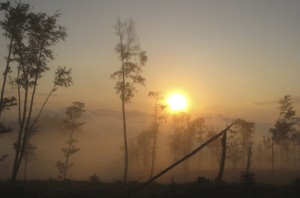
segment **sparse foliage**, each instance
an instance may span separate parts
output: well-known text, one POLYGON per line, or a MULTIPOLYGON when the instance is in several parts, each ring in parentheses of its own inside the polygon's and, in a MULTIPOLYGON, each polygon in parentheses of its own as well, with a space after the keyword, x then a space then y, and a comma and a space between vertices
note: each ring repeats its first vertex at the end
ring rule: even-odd
MULTIPOLYGON (((34 104, 36 103, 35 98, 39 81, 49 69, 48 62, 54 59, 53 50, 50 48, 66 37, 66 32, 65 28, 57 24, 57 20, 60 16, 59 12, 50 17, 44 12, 35 13, 30 11, 30 4, 21 2, 13 4, 7 3, 1 3, 1 8, 5 13, 4 19, 1 23, 1 26, 4 31, 4 36, 9 40, 8 51, 8 55, 6 58, 6 65, 4 75, 1 97, 1 109, 7 108, 12 105, 16 104, 14 96, 10 98, 8 103, 4 103, 5 99, 3 95, 7 79, 8 74, 11 74, 9 78, 9 83, 12 87, 17 89, 18 119, 18 136, 15 144, 15 154, 12 175, 12 184, 16 179, 20 165, 22 161, 29 138, 34 129, 46 103, 51 94, 60 86, 68 87, 73 79, 57 77, 62 80, 55 79, 54 86, 39 111, 37 116, 32 116, 35 111, 34 104), (16 68, 10 68, 13 62, 16 68), (67 83, 65 85, 63 81, 67 83)), ((61 75, 64 76, 70 76, 68 72, 61 75)), ((65 71, 70 71, 66 69, 65 71)))
POLYGON ((290 146, 293 135, 297 133, 295 127, 299 119, 296 115, 296 111, 294 110, 293 103, 293 99, 291 95, 286 95, 281 99, 279 100, 279 104, 278 108, 279 112, 279 117, 276 121, 274 125, 275 126, 271 128, 269 132, 271 133, 272 137, 272 168, 274 171, 274 145, 277 145, 279 150, 279 157, 281 160, 281 165, 283 169, 285 166, 285 159, 290 146))
POLYGON ((65 127, 70 130, 70 135, 68 141, 66 141, 67 147, 63 148, 62 151, 65 158, 65 162, 57 161, 56 166, 59 172, 59 178, 61 178, 64 180, 66 179, 67 175, 68 172, 73 165, 74 164, 70 162, 70 157, 79 151, 79 148, 75 146, 75 143, 78 142, 73 136, 74 136, 74 131, 79 129, 84 123, 79 120, 85 110, 84 107, 84 103, 80 102, 76 101, 78 102, 73 102, 73 105, 67 108, 66 113, 66 117, 64 120, 65 127))
POLYGON ((128 156, 127 133, 126 118, 125 107, 125 103, 130 102, 137 90, 135 86, 138 84, 145 85, 145 79, 141 76, 142 71, 142 67, 146 64, 147 60, 147 56, 145 51, 141 50, 137 37, 134 22, 131 20, 126 21, 122 21, 118 17, 115 27, 114 25, 116 35, 117 35, 119 42, 115 49, 118 56, 121 62, 121 68, 112 74, 111 78, 117 80, 115 88, 117 94, 119 94, 122 104, 123 127, 124 139, 124 148, 125 155, 124 164, 125 164, 123 181, 127 183, 128 163, 128 156))

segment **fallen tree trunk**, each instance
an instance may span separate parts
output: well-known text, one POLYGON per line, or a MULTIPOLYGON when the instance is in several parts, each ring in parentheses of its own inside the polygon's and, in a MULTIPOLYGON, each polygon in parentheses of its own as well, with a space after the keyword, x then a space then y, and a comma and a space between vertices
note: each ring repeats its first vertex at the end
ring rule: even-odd
POLYGON ((162 171, 153 177, 148 180, 148 181, 144 183, 140 186, 133 190, 125 194, 123 197, 130 197, 132 196, 139 191, 166 173, 181 163, 189 158, 194 155, 202 149, 221 136, 225 134, 226 134, 227 130, 231 128, 233 125, 233 123, 232 123, 223 130, 196 148, 191 152, 180 159, 162 171))

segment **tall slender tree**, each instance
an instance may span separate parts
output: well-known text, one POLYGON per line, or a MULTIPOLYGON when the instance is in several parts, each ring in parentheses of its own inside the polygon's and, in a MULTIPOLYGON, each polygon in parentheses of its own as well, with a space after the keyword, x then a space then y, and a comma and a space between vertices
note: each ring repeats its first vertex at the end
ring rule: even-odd
POLYGON ((14 58, 14 61, 17 65, 17 71, 14 77, 11 78, 11 84, 17 88, 18 112, 18 119, 19 127, 17 140, 15 144, 15 156, 12 174, 12 184, 16 180, 19 169, 30 135, 35 127, 47 101, 54 91, 59 87, 69 87, 72 83, 71 70, 64 67, 59 67, 55 74, 54 85, 45 101, 38 112, 37 116, 32 116, 34 108, 35 98, 39 81, 46 72, 50 69, 47 64, 49 61, 54 60, 53 51, 51 47, 58 43, 59 41, 64 40, 66 36, 66 32, 65 28, 57 24, 57 20, 60 16, 59 12, 49 17, 47 14, 41 12, 39 13, 27 12, 26 15, 25 29, 14 39, 12 46, 12 54, 14 58))
POLYGON ((82 115, 83 112, 85 112, 84 105, 85 107, 84 103, 76 101, 77 102, 73 102, 73 105, 67 108, 66 113, 66 117, 64 121, 66 128, 70 130, 70 135, 67 142, 66 141, 67 147, 62 149, 63 154, 65 158, 64 162, 58 161, 57 160, 56 166, 58 169, 59 173, 59 177, 65 180, 68 172, 73 165, 74 164, 70 162, 70 157, 74 154, 79 151, 79 148, 74 145, 77 141, 74 137, 74 132, 80 128, 84 123, 79 120, 82 115))
POLYGON ((147 59, 146 52, 141 49, 138 41, 134 23, 132 20, 122 21, 119 17, 114 27, 119 41, 115 49, 118 56, 121 62, 121 68, 112 74, 110 78, 118 80, 115 86, 116 92, 120 96, 122 108, 123 125, 124 143, 124 153, 125 151, 124 160, 124 174, 123 181, 127 183, 128 165, 128 153, 127 136, 126 115, 125 104, 131 101, 136 91, 136 84, 144 85, 145 81, 141 74, 142 72, 142 67, 146 65, 147 59))

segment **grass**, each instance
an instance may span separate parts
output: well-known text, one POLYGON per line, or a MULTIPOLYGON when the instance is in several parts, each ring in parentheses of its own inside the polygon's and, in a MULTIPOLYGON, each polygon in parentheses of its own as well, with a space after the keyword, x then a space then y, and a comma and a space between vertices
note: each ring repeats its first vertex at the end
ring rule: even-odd
MULTIPOLYGON (((155 183, 151 184, 134 195, 130 194, 134 197, 141 197, 145 198, 156 197, 164 197, 168 198, 179 197, 224 198, 224 197, 255 198, 259 197, 264 198, 282 197, 287 198, 296 198, 300 197, 300 179, 299 179, 289 185, 267 185, 263 184, 248 186, 236 183, 217 183, 206 180, 201 180, 194 182, 178 184, 163 184, 155 183)), ((139 186, 142 183, 134 182, 130 182, 126 184, 121 182, 109 183, 85 181, 65 181, 49 180, 45 181, 29 181, 25 182, 19 181, 12 187, 8 182, 0 182, 0 197, 3 198, 78 198, 87 198, 124 197, 129 192, 139 186)))

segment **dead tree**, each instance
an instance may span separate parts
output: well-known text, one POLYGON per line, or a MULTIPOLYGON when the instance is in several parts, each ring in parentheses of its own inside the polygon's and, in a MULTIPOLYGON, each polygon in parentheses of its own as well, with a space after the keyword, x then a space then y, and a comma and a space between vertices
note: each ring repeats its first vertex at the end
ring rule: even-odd
POLYGON ((227 135, 227 130, 226 130, 223 135, 221 140, 222 146, 222 153, 220 167, 218 175, 215 180, 219 182, 222 180, 225 164, 226 155, 226 151, 227 135))

